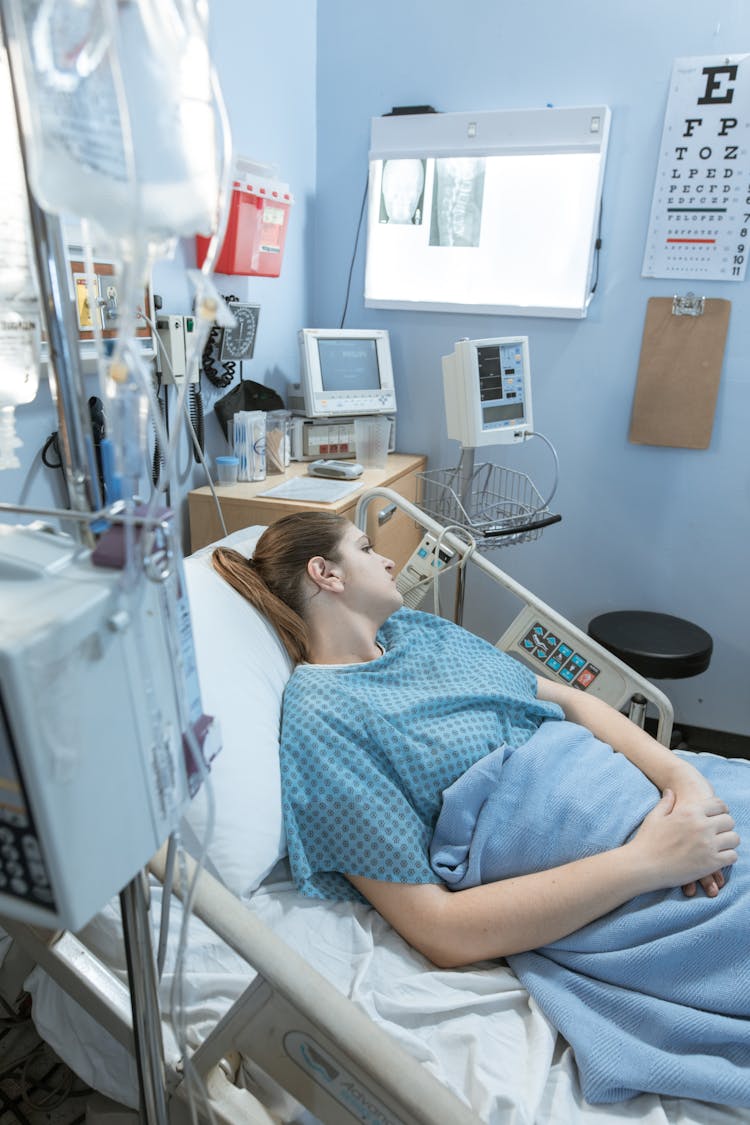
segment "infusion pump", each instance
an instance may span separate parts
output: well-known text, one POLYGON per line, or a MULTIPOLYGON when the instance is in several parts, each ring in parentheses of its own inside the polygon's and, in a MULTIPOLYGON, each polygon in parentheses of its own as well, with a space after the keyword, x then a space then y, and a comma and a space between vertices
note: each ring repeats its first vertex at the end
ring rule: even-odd
POLYGON ((521 441, 533 430, 532 415, 528 336, 457 341, 453 354, 443 357, 443 380, 448 437, 459 441, 464 449, 521 441))
POLYGON ((196 741, 184 733, 191 725, 206 758, 211 758, 211 720, 201 712, 187 607, 169 600, 168 584, 141 580, 129 591, 122 584, 122 571, 95 565, 90 553, 65 536, 33 528, 0 526, 0 915, 52 928, 79 929, 138 873, 176 827, 189 799, 196 741), (180 691, 172 669, 184 674, 183 707, 177 701, 180 691), (167 618, 177 615, 177 645, 167 618))

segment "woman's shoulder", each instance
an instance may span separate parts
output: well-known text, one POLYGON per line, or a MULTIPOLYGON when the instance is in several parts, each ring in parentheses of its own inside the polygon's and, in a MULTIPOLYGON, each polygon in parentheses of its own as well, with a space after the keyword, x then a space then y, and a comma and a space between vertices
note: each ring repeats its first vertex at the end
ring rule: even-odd
POLYGON ((464 632, 460 628, 448 620, 431 613, 412 609, 404 606, 393 613, 380 628, 378 635, 380 639, 387 641, 422 632, 464 632))
POLYGON ((438 615, 428 612, 402 607, 393 614, 384 624, 378 634, 378 638, 387 650, 402 640, 425 638, 433 642, 439 638, 442 648, 452 648, 462 651, 475 648, 484 652, 499 653, 492 644, 466 628, 438 615))
POLYGON ((342 695, 351 687, 356 690, 356 682, 370 665, 366 664, 330 664, 300 663, 293 669, 284 689, 283 697, 285 709, 300 701, 309 710, 316 707, 323 711, 329 709, 331 694, 342 695))

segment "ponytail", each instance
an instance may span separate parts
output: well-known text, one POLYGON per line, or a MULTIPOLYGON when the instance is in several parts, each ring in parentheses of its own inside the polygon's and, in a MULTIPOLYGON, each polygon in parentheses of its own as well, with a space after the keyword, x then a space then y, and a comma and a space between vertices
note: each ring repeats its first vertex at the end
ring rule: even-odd
POLYGON ((345 517, 329 512, 307 511, 288 515, 268 527, 258 540, 253 558, 248 559, 234 549, 217 546, 212 555, 213 568, 240 594, 263 615, 276 630, 293 664, 309 659, 309 636, 304 617, 306 591, 304 583, 309 559, 318 555, 333 560, 338 559, 341 538, 349 523, 345 517))
POLYGON ((272 592, 259 575, 252 562, 232 548, 215 548, 212 558, 214 569, 258 611, 263 615, 276 630, 293 664, 307 660, 308 640, 306 627, 301 617, 272 592))

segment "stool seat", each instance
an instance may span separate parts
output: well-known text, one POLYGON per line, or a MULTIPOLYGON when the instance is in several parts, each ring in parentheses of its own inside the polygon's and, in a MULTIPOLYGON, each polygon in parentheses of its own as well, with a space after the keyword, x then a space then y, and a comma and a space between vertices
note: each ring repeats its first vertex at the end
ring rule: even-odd
POLYGON ((634 610, 608 612, 592 618, 587 631, 592 638, 644 677, 656 679, 678 679, 692 677, 705 671, 709 667, 713 646, 712 638, 704 629, 685 619, 661 613, 634 610))

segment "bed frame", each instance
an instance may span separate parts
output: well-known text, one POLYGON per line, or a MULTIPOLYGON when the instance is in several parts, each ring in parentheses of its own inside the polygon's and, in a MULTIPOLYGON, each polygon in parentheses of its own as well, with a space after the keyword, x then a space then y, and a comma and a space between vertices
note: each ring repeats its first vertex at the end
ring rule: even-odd
MULTIPOLYGON (((480 1125, 473 1113, 249 911, 217 880, 205 871, 197 872, 192 911, 257 971, 257 975, 192 1056, 192 1066, 204 1081, 216 1125, 277 1125, 279 1119, 250 1092, 235 1083, 240 1057, 250 1059, 326 1125, 435 1125, 436 1121, 459 1125, 480 1125)), ((0 994, 14 1005, 30 970, 38 964, 131 1054, 135 1043, 129 990, 70 933, 49 933, 16 921, 0 919, 13 944, 0 969, 0 994)), ((574 642, 573 647, 600 670, 590 690, 621 709, 638 693, 657 709, 657 737, 668 746, 672 723, 672 708, 666 696, 477 552, 468 560, 523 603, 520 612, 497 643, 499 647, 521 656, 523 639, 536 624, 574 642)), ((462 555, 468 546, 402 497, 389 489, 373 489, 361 496, 355 520, 364 529, 370 502, 383 498, 462 555)), ((190 1120, 190 1099, 180 1057, 165 1057, 164 1066, 170 1121, 190 1120)), ((150 862, 149 871, 164 883, 166 872, 165 848, 150 862)), ((202 1121, 205 1116, 199 1104, 193 1106, 202 1121)), ((196 873, 188 859, 188 880, 196 873)), ((541 664, 540 672, 555 676, 541 664)), ((96 1125, 95 1112, 86 1119, 96 1125)), ((183 896, 178 881, 173 890, 183 896)))

